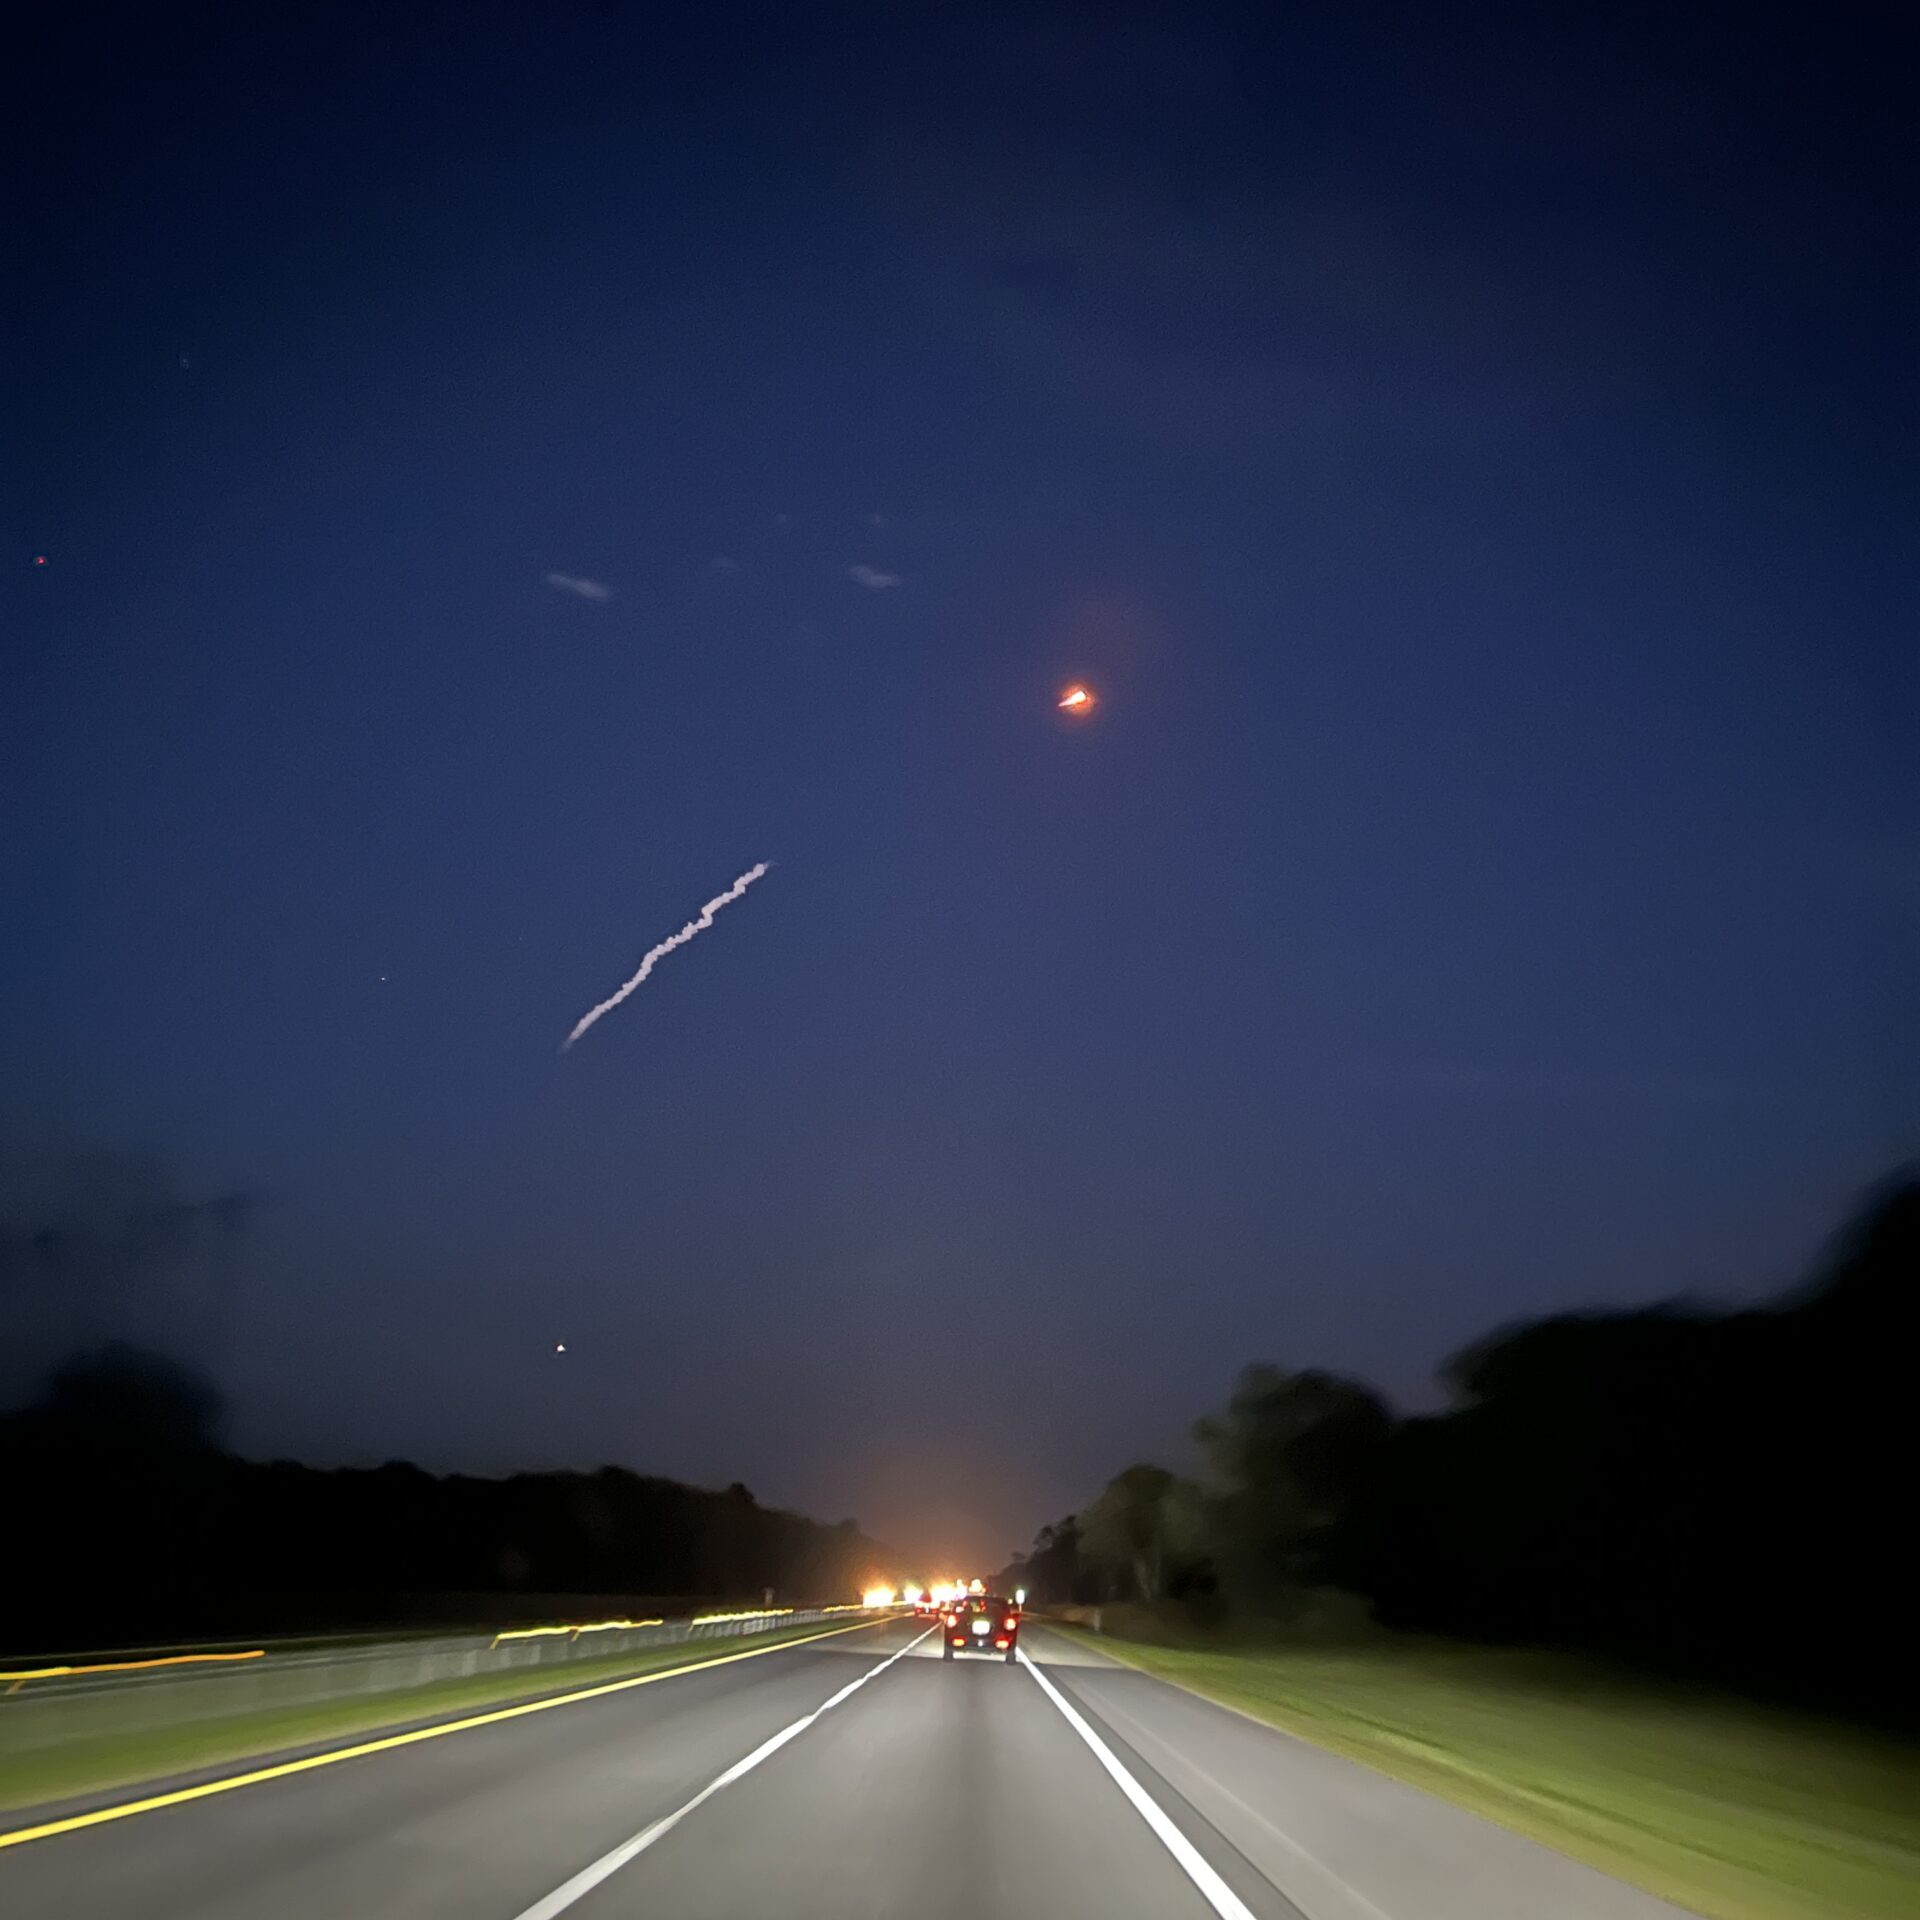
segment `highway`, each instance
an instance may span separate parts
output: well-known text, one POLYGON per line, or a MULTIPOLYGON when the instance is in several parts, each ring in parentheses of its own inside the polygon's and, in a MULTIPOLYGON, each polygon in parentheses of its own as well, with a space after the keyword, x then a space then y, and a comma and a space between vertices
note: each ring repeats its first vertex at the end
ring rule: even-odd
POLYGON ((0 1912, 53 1920, 611 1920, 641 1915, 673 1920, 852 1920, 856 1915, 928 1920, 1185 1920, 1672 1920, 1680 1911, 1461 1811, 1028 1625, 1022 1662, 939 1659, 938 1642, 913 1621, 891 1620, 743 1656, 121 1816, 137 1793, 22 1817, 0 1835, 0 1912))

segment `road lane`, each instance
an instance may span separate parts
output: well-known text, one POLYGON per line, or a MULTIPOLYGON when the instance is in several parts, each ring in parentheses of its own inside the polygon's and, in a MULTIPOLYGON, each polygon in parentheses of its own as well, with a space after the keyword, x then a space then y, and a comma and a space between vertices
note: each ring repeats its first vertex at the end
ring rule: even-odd
POLYGON ((597 1698, 0 1852, 0 1911, 54 1920, 100 1920, 122 1915, 161 1920, 425 1920, 425 1916, 511 1917, 650 1820, 669 1812, 760 1742, 831 1697, 847 1680, 913 1636, 904 1623, 889 1623, 597 1698))
POLYGON ((1000 1660, 941 1662, 935 1639, 910 1647, 919 1627, 903 1620, 192 1803, 0 1852, 0 1909, 55 1920, 516 1920, 574 1882, 566 1920, 672 1915, 675 1920, 849 1920, 849 1916, 990 1920, 1097 1913, 1105 1920, 1211 1920, 1213 1909, 1175 1855, 1187 1847, 1256 1920, 1675 1920, 1677 1911, 1461 1811, 1028 1625, 1027 1646, 1050 1684, 1000 1660), (678 1810, 686 1816, 601 1876, 579 1875, 678 1810), (1131 1799, 1072 1723, 1079 1716, 1138 1790, 1131 1799), (1152 1813, 1178 1831, 1172 1852, 1152 1813), (738 1765, 786 1732, 746 1773, 738 1765))
POLYGON ((691 1821, 575 1908, 569 1920, 671 1915, 677 1920, 850 1920, 850 1916, 909 1916, 914 1920, 1006 1920, 1091 1914, 1174 1920, 1209 1920, 1205 1903, 1026 1672, 995 1658, 943 1662, 930 1641, 924 1658, 907 1659, 706 1811, 714 1818, 691 1821))
POLYGON ((777 1732, 724 1770, 678 1808, 648 1824, 527 1909, 517 1920, 558 1920, 560 1916, 671 1833, 714 1798, 782 1751, 785 1747, 909 1654, 927 1635, 929 1629, 907 1645, 892 1652, 844 1684, 821 1705, 777 1732))

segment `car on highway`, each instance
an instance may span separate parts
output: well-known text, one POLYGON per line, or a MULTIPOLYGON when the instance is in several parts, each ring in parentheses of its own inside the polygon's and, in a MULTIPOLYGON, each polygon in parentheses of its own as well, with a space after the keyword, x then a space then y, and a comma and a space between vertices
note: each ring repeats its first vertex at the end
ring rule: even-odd
POLYGON ((953 1603, 942 1617, 942 1656, 949 1661, 964 1653, 1003 1656, 1008 1663, 1016 1661, 1021 1613, 1016 1603, 1002 1596, 976 1593, 953 1603))

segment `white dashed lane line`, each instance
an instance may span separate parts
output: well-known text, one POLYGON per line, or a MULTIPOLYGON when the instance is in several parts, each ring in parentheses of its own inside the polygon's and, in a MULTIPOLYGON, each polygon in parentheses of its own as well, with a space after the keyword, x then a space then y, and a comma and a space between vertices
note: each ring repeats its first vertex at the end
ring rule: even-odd
POLYGON ((519 1920, 552 1920, 672 1831, 703 1804, 753 1770, 917 1646, 925 1633, 854 1679, 817 1708, 769 1738, 741 1760, 730 1766, 687 1802, 612 1849, 517 1916, 519 1920))

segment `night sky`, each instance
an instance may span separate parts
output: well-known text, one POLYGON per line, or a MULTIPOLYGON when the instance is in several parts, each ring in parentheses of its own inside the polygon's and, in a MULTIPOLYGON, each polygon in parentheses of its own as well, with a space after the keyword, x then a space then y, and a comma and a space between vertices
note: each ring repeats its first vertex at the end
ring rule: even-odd
MULTIPOLYGON (((8 1206, 28 1206, 76 1155, 141 1156, 179 1194, 258 1193, 238 1300, 210 1322, 186 1272, 105 1314, 222 1371, 244 1449, 486 1470, 614 1461, 846 1516, 917 1554, 996 1559, 1137 1456, 1167 1458, 1250 1359, 1350 1368, 1418 1406, 1446 1353, 1502 1320, 1580 1303, 1751 1296, 1795 1278, 1858 1195, 1920 1141, 1920 645, 1915 645, 1912 162, 1894 10, 1690 27, 1688 8, 1257 10, 811 5, 655 23, 646 6, 93 9, 61 38, 14 46, 0 745, 0 1027, 8 1206), (705 902, 759 860, 772 871, 563 1056, 567 1030, 705 902), (1080 677, 1102 703, 1077 725, 1054 702, 1080 677)), ((20 1391, 87 1303, 44 1300, 0 1371, 20 1391)))

